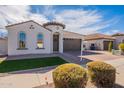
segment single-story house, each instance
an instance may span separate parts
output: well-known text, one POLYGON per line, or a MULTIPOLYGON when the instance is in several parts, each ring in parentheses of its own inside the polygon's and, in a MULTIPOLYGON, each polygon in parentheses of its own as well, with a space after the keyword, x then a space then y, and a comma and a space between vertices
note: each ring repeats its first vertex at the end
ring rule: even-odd
POLYGON ((112 42, 114 45, 115 41, 114 43, 115 39, 115 38, 111 36, 97 33, 96 34, 92 34, 88 35, 85 36, 85 42, 84 40, 85 46, 85 48, 88 50, 108 50, 109 43, 112 42))
POLYGON ((0 41, 0 51, 4 51, 2 52, 8 55, 16 55, 33 54, 43 54, 58 53, 63 53, 63 51, 76 51, 81 49, 81 44, 83 40, 84 36, 80 34, 75 33, 66 31, 64 30, 66 26, 64 24, 56 22, 51 22, 45 23, 42 25, 32 20, 28 21, 27 21, 10 25, 6 26, 6 28, 8 32, 8 38, 3 40, 1 38, 0 41))
POLYGON ((7 52, 7 38, 4 38, 0 37, 0 55, 8 53, 7 52))

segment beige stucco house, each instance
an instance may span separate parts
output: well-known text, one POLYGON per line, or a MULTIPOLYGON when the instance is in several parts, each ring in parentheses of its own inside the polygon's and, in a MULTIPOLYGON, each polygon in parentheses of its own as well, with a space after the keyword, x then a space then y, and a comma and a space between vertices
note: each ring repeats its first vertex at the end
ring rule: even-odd
POLYGON ((88 50, 108 50, 109 43, 112 42, 114 45, 115 41, 115 37, 114 37, 107 35, 96 33, 98 34, 93 34, 85 36, 85 42, 84 40, 85 46, 85 48, 88 50))
POLYGON ((0 39, 0 51, 2 51, 2 53, 9 55, 16 55, 33 54, 43 54, 58 53, 63 53, 63 51, 67 51, 72 50, 70 51, 76 50, 80 50, 81 48, 81 44, 84 36, 83 35, 71 32, 65 31, 65 25, 57 22, 50 22, 42 24, 42 25, 32 20, 24 22, 23 22, 10 25, 6 26, 6 28, 8 32, 8 39, 3 39, 5 40, 0 39))
POLYGON ((118 47, 120 43, 124 43, 124 34, 122 33, 117 33, 112 35, 108 35, 97 33, 95 34, 86 35, 84 39, 84 44, 86 49, 89 50, 108 50, 109 44, 111 41, 113 45, 113 49, 118 49, 118 47))

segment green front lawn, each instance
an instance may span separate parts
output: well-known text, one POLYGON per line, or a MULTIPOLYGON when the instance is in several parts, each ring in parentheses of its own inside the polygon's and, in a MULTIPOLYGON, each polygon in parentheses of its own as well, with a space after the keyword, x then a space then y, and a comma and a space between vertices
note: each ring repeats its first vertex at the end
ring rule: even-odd
POLYGON ((39 58, 29 59, 15 60, 6 60, 1 62, 0 60, 0 73, 13 71, 22 70, 30 69, 44 67, 58 65, 62 64, 67 63, 66 61, 58 57, 50 57, 46 58, 39 58))

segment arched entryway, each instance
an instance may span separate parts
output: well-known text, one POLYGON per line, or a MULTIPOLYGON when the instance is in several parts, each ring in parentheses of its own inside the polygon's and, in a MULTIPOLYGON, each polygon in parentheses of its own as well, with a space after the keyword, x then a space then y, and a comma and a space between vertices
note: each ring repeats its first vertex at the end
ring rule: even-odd
POLYGON ((58 52, 59 50, 59 33, 57 32, 53 34, 53 52, 58 52))

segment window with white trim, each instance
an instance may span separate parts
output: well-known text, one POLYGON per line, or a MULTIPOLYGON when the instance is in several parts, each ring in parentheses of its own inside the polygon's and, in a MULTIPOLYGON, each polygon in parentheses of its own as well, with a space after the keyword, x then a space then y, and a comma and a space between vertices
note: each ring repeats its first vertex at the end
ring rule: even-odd
POLYGON ((19 35, 19 48, 24 49, 22 48, 26 48, 26 36, 25 32, 20 32, 19 35))
POLYGON ((37 37, 37 48, 44 48, 43 38, 43 34, 38 34, 37 37))

